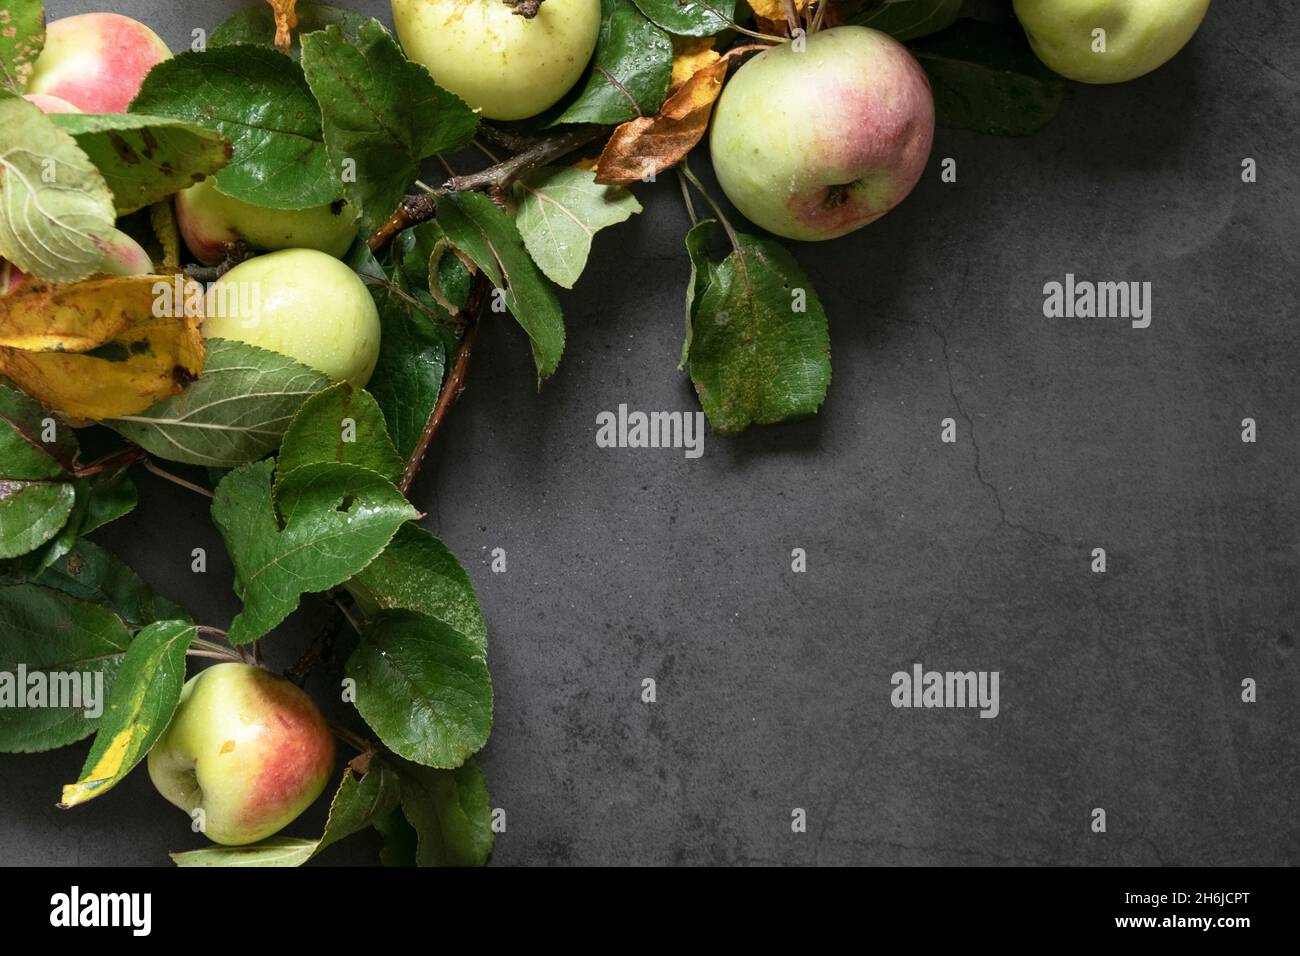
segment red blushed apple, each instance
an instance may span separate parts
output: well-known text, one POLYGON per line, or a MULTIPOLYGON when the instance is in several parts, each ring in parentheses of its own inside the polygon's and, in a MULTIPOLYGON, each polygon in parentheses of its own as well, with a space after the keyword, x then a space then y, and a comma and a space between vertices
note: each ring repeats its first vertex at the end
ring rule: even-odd
POLYGON ((70 103, 56 96, 44 94, 27 94, 23 97, 38 107, 45 114, 59 113, 78 113, 83 112, 70 103))
POLYGON ((714 114, 710 147, 715 173, 727 197, 752 222, 778 235, 798 240, 824 240, 841 236, 876 220, 901 202, 916 185, 927 163, 934 137, 934 105, 929 81, 920 65, 904 46, 881 31, 847 25, 812 34, 801 52, 791 42, 766 50, 741 67, 723 90, 714 114))
POLYGON ((139 90, 144 78, 153 66, 171 57, 169 49, 150 28, 128 17, 111 13, 88 13, 57 20, 48 24, 45 46, 34 66, 27 88, 28 93, 55 96, 88 113, 107 113, 124 112, 139 90))
POLYGON ((202 831, 216 843, 242 846, 271 836, 299 816, 322 792, 334 768, 334 751, 331 733, 314 703, 297 686, 260 668, 238 663, 221 663, 205 670, 188 681, 171 723, 149 753, 146 767, 156 788, 168 800, 202 822, 202 831))

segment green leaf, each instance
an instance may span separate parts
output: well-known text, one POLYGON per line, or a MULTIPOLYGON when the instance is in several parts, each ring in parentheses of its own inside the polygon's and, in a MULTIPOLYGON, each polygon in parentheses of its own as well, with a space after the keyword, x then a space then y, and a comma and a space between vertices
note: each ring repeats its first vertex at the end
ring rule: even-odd
POLYGON ((295 867, 307 862, 315 852, 318 841, 283 837, 272 837, 257 843, 241 846, 231 846, 213 845, 199 850, 168 854, 178 867, 295 867))
POLYGON ((645 16, 670 33, 685 36, 711 36, 729 28, 728 20, 734 21, 735 0, 717 0, 706 5, 693 0, 635 0, 636 5, 645 16))
POLYGON ((318 841, 275 837, 244 847, 210 847, 196 851, 170 854, 177 866, 223 866, 295 867, 302 865, 334 843, 388 817, 398 806, 400 787, 397 773, 376 757, 369 771, 360 778, 348 767, 333 798, 323 835, 318 841))
POLYGON ((673 51, 669 35, 646 18, 631 0, 602 0, 602 22, 594 58, 582 90, 551 125, 566 123, 618 124, 638 117, 656 115, 666 96, 671 76, 673 51))
POLYGON ((296 468, 322 462, 337 462, 357 465, 378 473, 395 484, 401 479, 404 463, 389 438, 382 412, 370 394, 347 383, 340 383, 314 395, 303 404, 285 435, 277 463, 277 483, 296 468))
POLYGON ((75 493, 71 484, 64 482, 55 483, 0 480, 0 559, 17 557, 33 551, 58 534, 67 522, 75 503, 75 493))
POLYGON ((360 778, 350 768, 346 769, 341 784, 333 797, 324 832, 314 852, 319 853, 331 845, 381 820, 397 807, 400 797, 400 786, 397 774, 382 760, 377 757, 371 760, 370 770, 360 778))
POLYGON ((78 454, 78 445, 73 429, 50 414, 20 390, 0 380, 0 474, 11 480, 47 480, 66 476, 72 469, 78 454), (52 431, 46 427, 47 420, 53 424, 52 431), (53 438, 50 442, 43 441, 46 436, 53 438))
POLYGON ((305 399, 329 385, 327 377, 284 356, 236 341, 213 338, 206 340, 207 355, 203 373, 187 389, 137 415, 106 423, 157 457, 178 462, 215 467, 232 467, 262 458, 277 448, 286 429, 305 399))
POLYGON ((245 605, 228 630, 233 644, 245 644, 266 634, 296 608, 302 593, 325 591, 353 577, 385 548, 401 524, 419 515, 385 477, 350 463, 305 465, 282 477, 276 490, 284 525, 278 519, 272 493, 273 461, 245 465, 226 476, 216 489, 212 512, 236 569, 235 589, 245 605))
MULTIPOLYGON (((259 45, 273 49, 276 31, 273 11, 268 5, 260 4, 245 9, 231 16, 216 28, 209 37, 209 47, 226 46, 242 43, 259 45)), ((369 17, 350 11, 322 4, 299 4, 294 8, 299 22, 294 32, 290 55, 297 60, 301 52, 300 37, 336 25, 350 41, 356 40, 361 26, 372 21, 369 17)))
POLYGON ((714 279, 718 266, 709 258, 707 247, 716 227, 716 220, 704 220, 695 224, 689 231, 685 241, 691 264, 690 278, 687 291, 685 337, 678 367, 680 371, 686 368, 693 339, 693 320, 696 303, 714 279))
POLYGON ((101 173, 113 194, 117 213, 121 216, 160 201, 223 168, 231 158, 231 146, 219 133, 189 122, 163 117, 122 114, 92 115, 67 113, 50 115, 55 124, 72 136, 101 173))
POLYGON ((73 508, 57 534, 42 546, 21 559, 20 563, 36 573, 67 555, 80 538, 131 512, 138 502, 137 489, 128 476, 126 467, 78 479, 70 484, 74 494, 73 508))
POLYGON ((322 133, 321 111, 298 64, 274 50, 246 44, 212 48, 207 53, 185 52, 152 68, 131 108, 132 112, 187 120, 220 132, 233 146, 232 160, 214 179, 221 192, 250 204, 271 209, 304 209, 329 204, 341 197, 340 170, 330 165, 322 133))
POLYGON ((84 539, 29 582, 61 591, 81 600, 103 606, 115 612, 130 629, 136 630, 160 620, 190 620, 190 615, 181 606, 154 592, 132 569, 116 556, 93 542, 84 539))
MULTIPOLYGON (((380 315, 381 331, 379 357, 367 387, 382 411, 390 437, 404 463, 411 458, 440 394, 449 349, 455 345, 455 336, 450 327, 437 323, 429 316, 383 286, 367 283, 380 315)), ((364 243, 360 242, 350 264, 360 273, 387 278, 364 243)), ((420 289, 407 282, 400 267, 395 276, 396 284, 441 317, 444 313, 421 287, 427 278, 419 278, 420 289)), ((408 230, 399 237, 398 247, 407 238, 408 252, 412 234, 421 230, 408 230)), ((423 259, 427 274, 427 253, 423 259)))
POLYGON ((1011 136, 1029 135, 1047 125, 1056 115, 1064 96, 1065 82, 1038 62, 1019 27, 964 19, 944 31, 922 39, 909 47, 929 75, 935 99, 936 121, 943 126, 1011 136))
POLYGON ((346 585, 368 618, 380 610, 405 609, 428 616, 458 631, 473 641, 480 653, 486 656, 487 636, 484 618, 472 584, 465 570, 444 544, 428 531, 416 525, 406 524, 399 530, 387 548, 365 569, 346 585))
POLYGON ((459 766, 486 743, 492 720, 492 688, 484 655, 479 643, 435 619, 401 610, 380 612, 368 620, 357 646, 347 664, 346 674, 356 682, 356 708, 386 746, 401 756, 426 766, 447 769, 459 766))
POLYGON ((526 249, 514 223, 486 196, 476 193, 455 193, 444 197, 438 202, 438 220, 452 245, 467 255, 504 295, 505 305, 530 338, 539 384, 555 372, 564 349, 565 335, 563 317, 554 293, 543 278, 526 249))
POLYGON ((29 707, 17 708, 4 696, 25 688, 6 685, 6 675, 18 675, 20 666, 29 674, 59 674, 102 675, 103 688, 89 688, 108 695, 131 638, 124 623, 111 611, 61 592, 29 584, 0 587, 0 702, 0 752, 20 753, 50 750, 79 741, 94 731, 99 718, 84 715, 92 703, 102 708, 105 696, 94 702, 83 700, 81 708, 29 707))
POLYGON ((848 17, 848 23, 869 27, 888 34, 901 41, 907 41, 943 30, 955 22, 961 12, 962 0, 880 0, 875 3, 868 3, 864 9, 848 17))
POLYGON ((383 846, 380 852, 380 863, 386 867, 416 867, 417 860, 418 835, 405 816, 399 806, 374 822, 374 827, 380 834, 383 840, 383 846))
POLYGON ((35 61, 43 48, 45 36, 43 3, 38 0, 9 0, 0 16, 3 26, 0 30, 0 86, 20 95, 26 86, 35 61))
MULTIPOLYGON (((395 276, 396 283, 406 291, 430 291, 431 282, 430 267, 437 256, 437 284, 443 295, 458 309, 466 306, 472 281, 468 267, 456 256, 439 255, 447 244, 446 233, 436 221, 429 221, 402 232, 394 243, 394 247, 399 268, 395 276)), ((438 306, 439 310, 445 313, 445 308, 438 306)))
POLYGON ((436 770, 400 761, 396 763, 401 783, 401 803, 404 816, 417 833, 416 866, 480 866, 486 863, 493 847, 492 810, 485 780, 477 762, 471 759, 455 770, 436 770))
POLYGON ((605 227, 617 224, 642 211, 641 205, 629 191, 621 187, 596 184, 594 172, 570 167, 548 167, 536 171, 516 184, 516 192, 523 197, 517 208, 516 223, 528 251, 542 272, 555 283, 570 290, 585 269, 595 233, 605 227))
POLYGON ((347 159, 356 163, 356 176, 343 182, 347 200, 362 212, 363 232, 372 232, 392 214, 419 173, 421 161, 432 154, 458 151, 470 142, 478 123, 478 116, 461 98, 436 86, 427 69, 406 59, 389 33, 375 20, 360 26, 354 46, 335 26, 303 37, 302 65, 310 86, 322 108, 324 136, 333 165, 339 169, 347 159))
MULTIPOLYGON (((829 334, 826 315, 806 275, 788 251, 772 240, 739 234, 739 248, 714 267, 701 292, 693 284, 688 362, 690 374, 712 427, 722 433, 734 433, 754 424, 768 424, 814 414, 825 398, 830 379, 829 334)), ((698 233, 692 261, 699 255, 698 233)), ((703 271, 697 265, 697 285, 703 271)))
POLYGON ((106 792, 123 779, 144 757, 168 725, 179 703, 185 679, 186 654, 198 628, 187 621, 162 621, 150 625, 140 632, 130 644, 116 676, 96 737, 76 783, 64 786, 60 806, 65 809, 84 803, 106 792))
POLYGON ((0 96, 0 129, 4 130, 4 145, 0 147, 0 255, 31 275, 53 282, 75 282, 97 271, 104 256, 103 244, 115 233, 114 199, 102 175, 70 135, 62 131, 34 105, 18 97, 0 96))

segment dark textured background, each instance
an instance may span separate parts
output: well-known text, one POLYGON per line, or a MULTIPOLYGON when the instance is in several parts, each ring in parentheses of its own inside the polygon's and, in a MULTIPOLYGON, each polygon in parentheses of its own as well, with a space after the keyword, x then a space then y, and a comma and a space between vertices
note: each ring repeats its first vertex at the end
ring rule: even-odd
MULTIPOLYGON (((835 379, 817 419, 725 440, 710 435, 700 461, 670 451, 597 449, 594 416, 623 402, 638 410, 695 409, 687 379, 675 371, 688 266, 681 241, 688 223, 672 178, 639 191, 646 213, 602 236, 578 291, 563 296, 571 342, 558 376, 537 396, 527 343, 507 320, 488 325, 465 394, 416 488, 415 500, 474 577, 490 626, 497 724, 482 761, 509 830, 497 839, 496 863, 1284 864, 1300 859, 1297 788, 1297 408, 1300 23, 1283 0, 1218 0, 1196 40, 1168 67, 1124 87, 1073 87, 1057 123, 1026 141, 940 130, 930 172, 904 207, 860 233, 832 244, 795 246, 831 315, 835 379), (929 668, 1000 670, 1002 716, 890 708, 890 674, 920 660, 929 668), (1147 331, 1118 320, 1044 320, 1041 286, 1069 271, 1087 279, 1153 281, 1155 318, 1147 331), (938 160, 957 158, 959 184, 939 183, 938 160), (1091 548, 1108 550, 1109 574, 1089 572, 1091 548), (790 573, 790 549, 808 549, 809 573, 790 573), (490 574, 487 554, 506 548, 509 573, 490 574), (959 443, 939 442, 941 418, 958 420, 959 443), (791 808, 808 809, 808 834, 791 834, 791 808), (1259 703, 1241 704, 1239 682, 1259 681, 1259 703), (1089 812, 1107 809, 1109 833, 1089 832, 1089 812), (658 703, 640 703, 641 678, 657 679, 658 703), (1259 161, 1258 184, 1239 181, 1245 156, 1259 161), (1240 442, 1240 421, 1258 420, 1258 444, 1240 442)), ((87 746, 0 761, 0 862, 156 865, 202 841, 138 772, 109 796, 71 814, 54 809, 60 784, 75 778, 87 746)), ((236 610, 223 555, 198 587, 187 567, 192 546, 224 554, 202 500, 141 474, 141 509, 100 536, 160 589, 185 600, 201 620, 221 626, 236 610)), ((241 3, 101 3, 147 21, 178 49, 241 3)), ((321 863, 373 862, 377 843, 370 834, 332 848, 321 863)), ((309 609, 285 635, 276 659, 287 663, 319 612, 309 609)), ((332 696, 341 661, 310 688, 332 696)), ((290 832, 319 832, 320 806, 290 832)), ((87 9, 82 3, 51 3, 54 16, 87 9)), ((387 16, 387 3, 347 4, 387 16)))

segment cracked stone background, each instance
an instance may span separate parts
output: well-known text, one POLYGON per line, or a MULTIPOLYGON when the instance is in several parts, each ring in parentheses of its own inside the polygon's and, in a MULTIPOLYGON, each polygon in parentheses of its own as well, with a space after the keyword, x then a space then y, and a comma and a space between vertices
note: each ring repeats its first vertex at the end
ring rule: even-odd
MULTIPOLYGON (((487 326, 465 393, 414 491, 426 521, 468 565, 489 619, 497 724, 481 762, 509 827, 497 840, 496 864, 1289 864, 1300 858, 1297 789, 1297 381, 1299 20, 1283 0, 1219 0, 1193 44, 1160 72, 1121 87, 1073 87, 1057 122, 1021 141, 940 130, 930 171, 907 204, 875 225, 833 244, 793 246, 831 314, 834 378, 827 406, 815 420, 708 441, 700 461, 667 451, 597 449, 594 417, 604 409, 695 409, 688 381, 676 371, 688 264, 681 243, 688 223, 672 178, 638 191, 647 211, 599 238, 587 275, 564 301, 571 342, 557 377, 537 396, 526 339, 504 319, 487 326), (1001 671, 1001 715, 892 709, 890 675, 919 661, 929 668, 1001 671), (1146 331, 1117 320, 1044 320, 1042 285, 1069 272, 1086 279, 1152 281, 1155 317, 1146 331), (957 159, 959 183, 940 184, 938 160, 957 159), (1109 573, 1089 572, 1091 548, 1107 549, 1109 573), (1240 703, 1242 678, 1259 681, 1259 703, 1240 703), (1089 832, 1091 808, 1107 809, 1108 833, 1089 832), (791 548, 808 550, 808 573, 790 572, 791 548), (658 703, 639 702, 641 678, 657 680, 658 703), (1245 156, 1259 161, 1259 183, 1240 183, 1245 156), (490 574, 488 553, 506 549, 508 573, 490 574), (808 810, 808 833, 790 833, 793 807, 808 810), (1258 421, 1259 443, 1240 442, 1242 418, 1258 421), (939 442, 941 419, 957 420, 958 443, 939 442)), ((139 771, 109 796, 71 814, 54 809, 60 784, 75 779, 87 744, 49 754, 2 758, 0 862, 165 865, 167 852, 202 844, 139 771)), ((141 509, 99 537, 208 624, 227 623, 236 609, 221 543, 199 499, 141 473, 141 509), (195 545, 212 557, 202 589, 187 568, 195 545)), ((101 4, 149 22, 177 49, 242 5, 210 1, 101 4)), ((323 614, 312 604, 267 649, 285 665, 323 614)), ((321 863, 372 863, 379 845, 371 833, 330 849, 321 863)), ((311 682, 317 697, 334 696, 341 659, 311 682)), ((321 805, 289 831, 319 833, 321 805)), ((387 3, 346 3, 389 20, 387 3)), ((59 1, 53 16, 88 9, 59 1)))

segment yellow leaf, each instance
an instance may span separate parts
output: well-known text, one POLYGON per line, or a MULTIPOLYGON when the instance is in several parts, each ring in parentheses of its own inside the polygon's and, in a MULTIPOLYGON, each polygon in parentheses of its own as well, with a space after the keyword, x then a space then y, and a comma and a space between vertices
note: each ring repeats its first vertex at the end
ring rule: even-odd
POLYGON ((116 777, 122 766, 124 759, 132 741, 132 728, 128 727, 117 734, 93 769, 75 784, 65 785, 62 789, 61 807, 66 809, 82 803, 92 798, 103 783, 116 777))
MULTIPOLYGON (((749 0, 749 5, 755 15, 769 21, 783 23, 787 22, 786 10, 783 0, 749 0)), ((811 0, 791 0, 796 13, 802 13, 810 4, 811 0)))
MULTIPOLYGON (((202 311, 184 307, 196 300, 188 290, 183 296, 174 294, 179 278, 166 276, 96 279, 67 285, 27 284, 17 293, 0 300, 0 371, 37 401, 76 420, 100 420, 134 414, 178 392, 201 372, 204 354, 201 332, 202 311)), ((198 288, 190 279, 184 289, 198 288)))
POLYGON ((673 55, 670 93, 674 92, 698 72, 715 62, 721 57, 713 48, 715 41, 714 37, 686 37, 673 35, 672 39, 673 47, 673 55))

